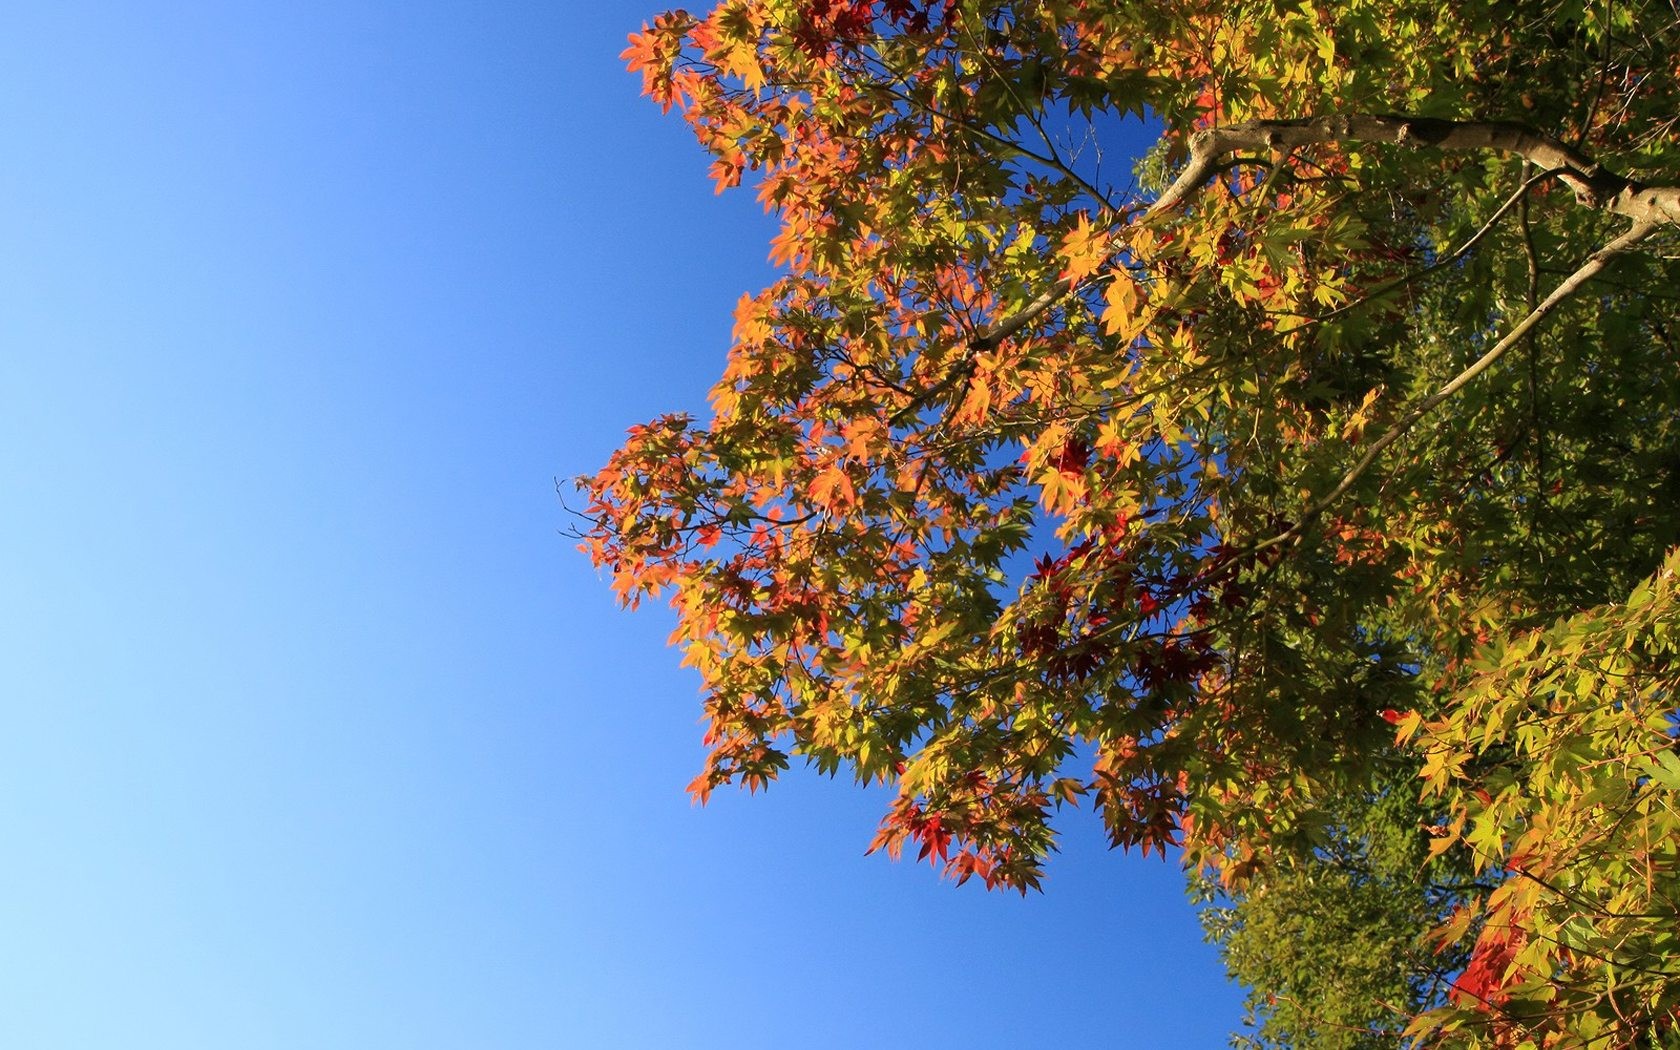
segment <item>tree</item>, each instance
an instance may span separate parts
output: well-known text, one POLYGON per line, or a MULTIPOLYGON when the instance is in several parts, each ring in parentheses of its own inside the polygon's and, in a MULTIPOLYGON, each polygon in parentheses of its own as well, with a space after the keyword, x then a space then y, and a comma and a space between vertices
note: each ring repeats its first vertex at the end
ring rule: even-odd
POLYGON ((742 302, 709 422, 673 414, 636 428, 586 489, 584 545, 627 604, 668 593, 679 619, 674 639, 703 680, 710 756, 692 791, 765 786, 796 755, 819 770, 897 786, 873 848, 915 851, 959 881, 1036 888, 1059 806, 1093 805, 1116 846, 1181 854, 1235 908, 1221 933, 1234 969, 1258 983, 1311 991, 1296 960, 1261 951, 1270 905, 1335 872, 1343 887, 1414 887, 1365 913, 1340 889, 1311 898, 1397 944, 1398 925, 1427 926, 1442 963, 1427 989, 1413 972, 1324 993, 1261 1034, 1276 1045, 1337 1045, 1302 1019, 1340 1014, 1388 1037, 1469 1045, 1638 1046, 1680 1039, 1680 754, 1676 754, 1680 544, 1680 265, 1680 27, 1667 0, 1152 0, 725 0, 705 17, 672 11, 633 35, 626 56, 660 106, 679 109, 709 153, 720 192, 748 177, 782 226, 770 249, 784 276, 742 302), (1162 129, 1131 184, 1102 163, 1101 144, 1129 119, 1162 129))
POLYGON ((1392 760, 1364 792, 1349 792, 1330 801, 1317 849, 1283 855, 1242 893, 1225 888, 1206 873, 1192 876, 1194 894, 1210 905, 1200 912, 1207 934, 1221 946, 1229 974, 1249 990, 1247 1005, 1255 1034, 1236 1043, 1243 1048, 1311 1046, 1320 1050, 1380 1050, 1398 1045, 1408 1021, 1422 1012, 1451 1003, 1452 977, 1470 961, 1467 945, 1420 943, 1418 933, 1447 923, 1468 900, 1494 887, 1473 877, 1462 850, 1430 856, 1426 837, 1418 831, 1433 818, 1415 790, 1415 767, 1392 760))

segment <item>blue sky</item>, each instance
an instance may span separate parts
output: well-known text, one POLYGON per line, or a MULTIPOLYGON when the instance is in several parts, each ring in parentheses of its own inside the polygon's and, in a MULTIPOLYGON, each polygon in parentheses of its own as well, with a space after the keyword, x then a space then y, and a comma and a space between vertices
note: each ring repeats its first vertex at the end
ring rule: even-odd
POLYGON ((632 422, 705 403, 739 294, 765 283, 768 224, 747 192, 715 198, 685 129, 642 99, 615 56, 652 8, 641 3, 59 3, 12 9, 0 46, 0 546, 0 841, 0 1045, 33 1048, 1217 1046, 1238 1018, 1237 998, 1199 934, 1174 866, 1107 853, 1092 822, 1073 821, 1044 893, 1027 899, 941 883, 928 868, 862 857, 883 798, 802 774, 755 798, 725 792, 700 810, 681 791, 700 764, 695 683, 666 648, 663 610, 624 615, 568 540, 553 483, 597 466, 632 422))

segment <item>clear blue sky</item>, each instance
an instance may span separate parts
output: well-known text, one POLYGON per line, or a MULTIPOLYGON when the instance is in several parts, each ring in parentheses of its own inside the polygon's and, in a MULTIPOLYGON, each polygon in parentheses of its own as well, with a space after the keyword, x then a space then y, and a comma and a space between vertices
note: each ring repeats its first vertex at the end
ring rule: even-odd
POLYGON ((615 57, 652 3, 58 2, 12 6, 0 44, 0 804, 0 1044, 10 1048, 626 1048, 1218 1046, 1238 1017, 1237 999, 1199 935, 1175 867, 1107 853, 1091 823, 1075 822, 1043 895, 1026 899, 941 883, 928 868, 862 857, 883 799, 803 774, 756 798, 726 792, 700 810, 681 791, 700 763, 695 682, 664 647, 664 610, 624 615, 567 540, 553 480, 595 468, 629 425, 666 410, 697 407, 720 366, 734 300, 765 282, 767 222, 748 193, 715 198, 685 129, 643 100, 615 57))

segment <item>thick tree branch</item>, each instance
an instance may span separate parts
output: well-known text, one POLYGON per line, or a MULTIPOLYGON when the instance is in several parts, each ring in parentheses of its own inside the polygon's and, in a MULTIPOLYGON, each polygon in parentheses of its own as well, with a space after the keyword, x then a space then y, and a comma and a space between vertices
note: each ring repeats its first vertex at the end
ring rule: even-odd
POLYGON ((1387 448, 1398 440, 1420 420, 1489 368, 1557 307, 1608 266, 1614 258, 1629 251, 1657 229, 1654 223, 1640 223, 1595 252, 1489 350, 1435 393, 1419 402, 1371 444, 1331 491, 1313 503, 1291 528, 1255 546, 1254 551, 1262 550, 1294 539, 1345 494, 1387 448))
POLYGON ((1680 225, 1680 186, 1648 186, 1607 170, 1587 156, 1548 135, 1520 124, 1491 121, 1457 121, 1396 115, 1351 115, 1307 119, 1251 121, 1199 132, 1191 141, 1191 162, 1155 204, 1151 212, 1179 205, 1212 178, 1223 155, 1239 150, 1286 149, 1325 143, 1382 143, 1441 150, 1492 150, 1519 155, 1541 170, 1554 170, 1582 205, 1626 216, 1640 223, 1680 225))

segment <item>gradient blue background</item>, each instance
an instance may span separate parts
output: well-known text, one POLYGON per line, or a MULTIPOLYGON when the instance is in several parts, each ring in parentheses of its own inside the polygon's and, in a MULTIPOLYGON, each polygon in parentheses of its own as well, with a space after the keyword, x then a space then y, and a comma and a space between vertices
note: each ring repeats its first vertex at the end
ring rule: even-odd
POLYGON ((1090 820, 1073 820, 1044 895, 1026 899, 941 883, 928 868, 862 857, 884 799, 802 773, 756 799, 727 791, 700 810, 681 791, 700 763, 695 683, 665 648, 666 613, 623 614, 568 540, 553 482, 597 467, 628 425, 667 410, 702 407, 740 293, 765 284, 768 222, 747 192, 715 198, 685 128, 642 99, 615 56, 655 3, 119 3, 13 4, 0 37, 0 1042, 10 1048, 812 1047, 1218 1046, 1238 1019, 1237 998, 1198 932, 1175 865, 1108 854, 1090 820))

